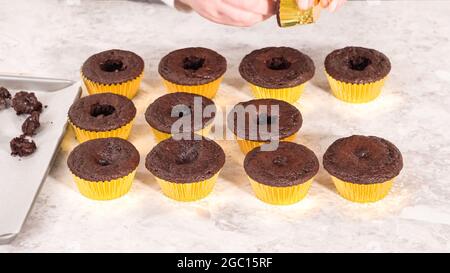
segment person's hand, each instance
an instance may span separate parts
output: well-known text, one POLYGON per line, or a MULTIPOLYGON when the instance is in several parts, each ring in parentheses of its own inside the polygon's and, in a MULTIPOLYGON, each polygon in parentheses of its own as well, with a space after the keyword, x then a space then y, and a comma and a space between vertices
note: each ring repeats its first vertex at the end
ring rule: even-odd
MULTIPOLYGON (((340 8, 347 0, 320 0, 319 3, 319 5, 323 8, 328 8, 329 11, 333 12, 340 8)), ((297 0, 298 5, 302 10, 306 10, 314 6, 314 5, 316 1, 314 0, 297 0)))
POLYGON ((222 24, 228 25, 245 27, 250 26, 267 19, 274 14, 274 0, 177 0, 180 2, 190 7, 200 15, 211 21, 222 24))

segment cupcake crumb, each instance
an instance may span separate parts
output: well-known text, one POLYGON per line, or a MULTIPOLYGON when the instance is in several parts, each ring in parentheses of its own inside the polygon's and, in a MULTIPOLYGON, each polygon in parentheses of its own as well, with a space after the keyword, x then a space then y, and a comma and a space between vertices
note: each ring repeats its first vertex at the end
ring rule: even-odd
POLYGON ((4 87, 0 87, 0 110, 5 109, 9 107, 11 102, 11 95, 9 91, 5 88, 4 87))
POLYGON ((10 143, 11 153, 12 156, 26 157, 32 154, 36 151, 37 148, 35 142, 26 138, 24 134, 22 136, 12 139, 10 143))
POLYGON ((34 112, 32 112, 30 116, 25 120, 22 126, 22 130, 25 136, 31 136, 35 135, 37 130, 40 126, 39 117, 40 117, 40 113, 36 111, 34 112))
POLYGON ((18 92, 17 92, 12 100, 12 105, 17 115, 26 114, 30 114, 33 112, 42 112, 42 104, 37 98, 33 92, 29 92, 22 91, 18 92))

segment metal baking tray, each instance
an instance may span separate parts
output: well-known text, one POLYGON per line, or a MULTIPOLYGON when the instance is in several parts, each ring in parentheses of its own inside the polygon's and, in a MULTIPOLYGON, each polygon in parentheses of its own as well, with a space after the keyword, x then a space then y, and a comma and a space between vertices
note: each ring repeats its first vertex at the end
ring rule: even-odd
POLYGON ((33 137, 38 148, 34 154, 25 158, 12 157, 9 143, 11 139, 22 134, 21 126, 26 117, 16 115, 13 109, 0 110, 0 231, 0 244, 6 244, 12 241, 20 231, 30 211, 42 185, 49 171, 67 127, 67 113, 70 106, 81 94, 81 84, 70 80, 9 75, 0 75, 0 85, 8 89, 13 94, 21 90, 34 92, 39 100, 47 107, 43 109, 40 119, 41 126, 37 135, 33 137))

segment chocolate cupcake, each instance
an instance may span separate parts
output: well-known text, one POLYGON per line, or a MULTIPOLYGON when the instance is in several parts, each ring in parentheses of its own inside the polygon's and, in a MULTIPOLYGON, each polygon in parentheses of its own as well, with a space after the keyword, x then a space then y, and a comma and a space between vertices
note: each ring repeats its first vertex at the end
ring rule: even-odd
POLYGON ((127 139, 130 133, 133 121, 136 115, 136 109, 132 101, 125 97, 120 95, 109 93, 97 94, 81 98, 74 103, 70 108, 68 114, 70 123, 74 129, 77 138, 80 143, 91 139, 113 137, 117 137, 127 139))
POLYGON ((68 158, 67 163, 76 183, 80 193, 89 198, 97 200, 108 200, 120 197, 127 193, 131 187, 140 158, 139 154, 135 147, 127 141, 119 138, 104 138, 100 139, 90 140, 79 145, 71 152, 68 158))
POLYGON ((133 52, 116 49, 103 51, 88 58, 84 63, 81 70, 83 80, 90 95, 91 94, 109 92, 125 96, 131 99, 134 97, 139 89, 141 81, 143 77, 144 67, 144 62, 142 58, 133 52))
POLYGON ((319 169, 319 163, 315 154, 305 146, 290 142, 280 142, 277 149, 273 151, 262 151, 260 147, 255 148, 246 155, 244 162, 244 169, 249 178, 253 189, 257 197, 263 201, 271 204, 284 205, 296 203, 305 197, 311 186, 313 177, 316 175, 319 169))
POLYGON ((238 143, 243 153, 246 154, 251 150, 273 140, 291 141, 295 140, 296 136, 302 125, 302 116, 299 110, 295 107, 287 102, 274 99, 259 99, 238 103, 228 115, 228 125, 230 130, 235 134, 238 143), (276 106, 278 109, 278 113, 274 112, 276 106))
POLYGON ((225 58, 213 50, 199 47, 187 48, 176 50, 163 57, 159 64, 159 73, 163 79, 164 84, 169 92, 183 92, 192 93, 204 96, 208 98, 213 98, 216 94, 227 68, 227 63, 225 58))
POLYGON ((216 111, 216 107, 213 101, 203 96, 189 93, 178 92, 178 93, 167 94, 155 100, 147 109, 145 115, 146 120, 151 127, 157 140, 161 141, 170 137, 172 133, 172 125, 183 117, 189 117, 190 121, 190 126, 187 127, 183 126, 182 131, 178 131, 175 133, 189 133, 196 132, 200 135, 207 135, 212 125, 216 111), (203 116, 207 108, 209 109, 211 114, 207 116, 203 116), (198 120, 194 116, 195 114, 199 115, 198 120), (195 105, 197 101, 199 105, 195 105))
POLYGON ((325 68, 328 80, 334 95, 341 100, 353 103, 364 103, 375 99, 380 94, 386 78, 391 69, 391 64, 387 56, 377 50, 360 47, 345 47, 334 51, 327 56, 325 60, 325 68))
POLYGON ((372 202, 377 201, 383 198, 387 195, 393 184, 394 178, 398 176, 403 166, 402 156, 399 150, 390 142, 384 139, 373 136, 363 136, 355 135, 349 137, 338 139, 328 148, 323 158, 323 163, 324 167, 331 175, 339 193, 346 199, 357 202, 372 202))
POLYGON ((164 194, 170 198, 180 201, 194 201, 206 197, 213 189, 220 171, 224 165, 225 161, 225 155, 223 149, 215 142, 206 138, 201 138, 201 140, 177 140, 170 138, 161 142, 153 148, 146 158, 146 167, 156 178, 164 194))
POLYGON ((283 100, 292 103, 297 101, 300 97, 305 87, 305 83, 313 77, 315 72, 315 67, 311 58, 299 51, 295 49, 287 47, 268 47, 262 49, 256 50, 244 57, 240 65, 239 70, 242 77, 250 84, 253 94, 257 98, 271 98, 283 100))

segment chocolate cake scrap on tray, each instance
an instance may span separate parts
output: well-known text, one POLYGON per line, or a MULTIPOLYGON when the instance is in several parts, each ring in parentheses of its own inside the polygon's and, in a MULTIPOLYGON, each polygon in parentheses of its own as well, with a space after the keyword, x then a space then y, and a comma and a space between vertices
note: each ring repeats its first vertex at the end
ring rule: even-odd
POLYGON ((10 141, 11 155, 14 156, 25 157, 31 155, 36 151, 37 147, 35 143, 32 139, 26 138, 36 135, 37 131, 40 126, 40 120, 39 122, 40 115, 43 109, 43 105, 37 98, 33 92, 19 91, 12 97, 9 91, 5 87, 0 87, 0 109, 5 109, 12 106, 17 115, 21 115, 25 114, 29 115, 22 124, 21 129, 23 133, 22 135, 14 138, 10 141))
POLYGON ((40 117, 40 113, 36 111, 34 112, 32 112, 30 116, 26 119, 22 125, 22 130, 23 134, 27 136, 31 136, 35 135, 37 130, 40 126, 39 117, 40 117))
POLYGON ((33 92, 29 92, 22 91, 18 92, 17 92, 12 100, 12 105, 17 115, 26 114, 30 114, 35 111, 40 112, 38 113, 42 112, 42 108, 43 108, 42 104, 37 98, 33 92))
POLYGON ((32 154, 36 151, 37 147, 34 141, 26 138, 23 134, 22 136, 13 138, 10 143, 11 151, 11 155, 16 156, 23 157, 28 156, 32 154))
POLYGON ((9 91, 5 88, 4 87, 0 87, 0 110, 5 109, 9 107, 11 102, 11 95, 9 91))

